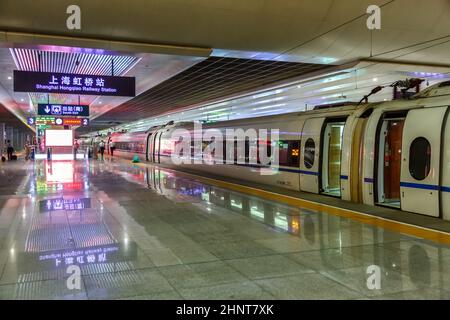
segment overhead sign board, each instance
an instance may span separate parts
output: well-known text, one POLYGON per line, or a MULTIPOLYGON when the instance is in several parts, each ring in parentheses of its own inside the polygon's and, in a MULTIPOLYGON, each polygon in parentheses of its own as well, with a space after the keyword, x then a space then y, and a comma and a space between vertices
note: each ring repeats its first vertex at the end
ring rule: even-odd
POLYGON ((89 117, 89 105, 77 105, 55 104, 38 104, 38 115, 42 115, 67 116, 78 116, 89 117))
POLYGON ((83 95, 123 96, 135 97, 135 77, 128 77, 106 76, 77 74, 44 72, 24 71, 14 70, 14 92, 33 92, 56 93, 61 93, 83 95))

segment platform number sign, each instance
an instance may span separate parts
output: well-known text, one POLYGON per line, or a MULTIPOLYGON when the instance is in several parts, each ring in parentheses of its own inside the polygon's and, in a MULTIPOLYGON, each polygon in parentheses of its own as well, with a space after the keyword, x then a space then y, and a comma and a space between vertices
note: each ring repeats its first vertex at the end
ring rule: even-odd
POLYGON ((32 126, 35 125, 36 121, 34 117, 28 117, 27 120, 28 125, 32 126))
POLYGON ((82 126, 89 126, 89 119, 87 118, 83 118, 82 121, 82 126))

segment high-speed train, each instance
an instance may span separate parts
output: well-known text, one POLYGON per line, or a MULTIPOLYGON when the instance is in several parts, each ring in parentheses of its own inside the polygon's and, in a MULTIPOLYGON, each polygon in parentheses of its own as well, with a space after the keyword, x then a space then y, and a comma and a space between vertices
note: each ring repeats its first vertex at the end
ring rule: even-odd
MULTIPOLYGON (((246 141, 244 150, 242 159, 235 156, 233 164, 182 164, 178 165, 195 171, 209 173, 300 191, 326 195, 353 202, 397 208, 401 210, 450 220, 450 119, 450 81, 431 86, 408 99, 352 105, 321 107, 311 111, 203 124, 203 130, 216 129, 223 132, 227 129, 279 129, 279 164, 278 171, 273 175, 260 174, 267 167, 250 161, 248 142, 246 141)), ((177 129, 193 130, 193 124, 185 122, 177 123, 171 122, 163 126, 153 127, 146 132, 128 133, 115 133, 107 138, 107 146, 114 140, 116 148, 115 155, 129 158, 137 154, 144 161, 165 164, 174 164, 171 157, 176 145, 172 133, 177 129)), ((274 141, 264 141, 258 137, 257 148, 262 143, 270 144, 274 141)), ((200 157, 193 148, 190 156, 194 159, 200 157)), ((202 140, 203 147, 213 142, 202 140)), ((243 145, 235 143, 235 148, 243 145)))

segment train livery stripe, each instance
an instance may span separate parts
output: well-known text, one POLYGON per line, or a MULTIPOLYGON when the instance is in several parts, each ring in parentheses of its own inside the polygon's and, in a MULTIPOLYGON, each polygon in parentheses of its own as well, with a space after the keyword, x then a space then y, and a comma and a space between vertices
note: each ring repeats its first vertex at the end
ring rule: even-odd
POLYGON ((342 175, 339 177, 343 180, 348 180, 348 176, 346 175, 342 175))
POLYGON ((375 182, 374 181, 374 179, 372 178, 364 178, 364 182, 371 183, 375 182))
POLYGON ((313 175, 318 176, 319 174, 318 172, 310 171, 302 170, 297 171, 302 174, 309 175, 313 175))
POLYGON ((442 186, 441 189, 441 191, 446 192, 450 192, 450 187, 442 186))
POLYGON ((441 189, 440 186, 436 185, 421 184, 417 183, 401 182, 400 185, 402 187, 412 188, 430 190, 434 190, 438 191, 441 189))
MULTIPOLYGON (((310 175, 314 175, 318 176, 319 174, 318 172, 302 170, 298 169, 291 168, 279 167, 278 168, 274 167, 256 164, 252 164, 235 163, 229 165, 235 165, 245 167, 258 168, 263 168, 272 169, 276 171, 277 169, 282 172, 298 173, 310 175)), ((170 157, 170 155, 162 154, 159 155, 162 157, 170 157)), ((221 163, 218 165, 227 165, 222 163, 221 163)))

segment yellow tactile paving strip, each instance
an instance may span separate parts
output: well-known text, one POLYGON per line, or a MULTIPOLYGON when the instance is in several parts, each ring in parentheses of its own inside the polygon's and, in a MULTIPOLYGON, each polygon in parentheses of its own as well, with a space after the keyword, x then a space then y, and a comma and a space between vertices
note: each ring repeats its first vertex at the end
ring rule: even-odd
MULTIPOLYGON (((287 204, 291 206, 309 209, 347 218, 363 223, 383 228, 388 230, 429 240, 442 244, 450 245, 450 234, 445 232, 428 228, 413 225, 360 212, 328 205, 312 201, 272 192, 251 187, 215 179, 209 178, 199 175, 176 170, 164 167, 160 167, 165 170, 176 171, 177 174, 194 177, 197 180, 215 186, 263 198, 267 200, 271 200, 287 204)), ((134 163, 135 165, 144 166, 156 166, 158 165, 143 163, 134 163)))

